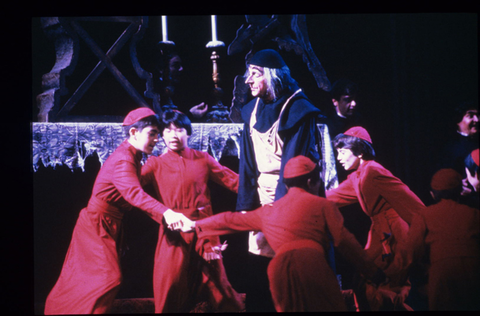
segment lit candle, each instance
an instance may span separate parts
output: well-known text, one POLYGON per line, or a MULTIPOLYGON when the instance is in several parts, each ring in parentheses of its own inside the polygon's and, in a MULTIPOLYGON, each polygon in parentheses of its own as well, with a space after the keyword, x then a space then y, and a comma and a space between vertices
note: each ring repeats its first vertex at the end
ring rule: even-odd
POLYGON ((217 19, 216 15, 211 15, 212 36, 212 41, 208 42, 206 46, 208 48, 213 48, 223 46, 225 46, 226 45, 222 42, 217 40, 217 36, 216 17, 217 19))
POLYGON ((167 30, 167 25, 166 16, 162 16, 161 19, 162 17, 162 36, 163 42, 167 42, 168 41, 167 30))
POLYGON ((216 24, 216 15, 211 15, 212 32, 212 42, 217 42, 216 24))

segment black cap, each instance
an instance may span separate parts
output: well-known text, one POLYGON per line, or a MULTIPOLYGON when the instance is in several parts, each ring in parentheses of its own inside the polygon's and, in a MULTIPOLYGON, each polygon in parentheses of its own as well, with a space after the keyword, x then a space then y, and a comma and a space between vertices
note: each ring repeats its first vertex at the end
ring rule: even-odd
POLYGON ((266 49, 264 50, 259 51, 250 59, 249 63, 250 65, 254 65, 262 67, 273 68, 281 68, 287 66, 283 59, 278 52, 272 49, 266 49))

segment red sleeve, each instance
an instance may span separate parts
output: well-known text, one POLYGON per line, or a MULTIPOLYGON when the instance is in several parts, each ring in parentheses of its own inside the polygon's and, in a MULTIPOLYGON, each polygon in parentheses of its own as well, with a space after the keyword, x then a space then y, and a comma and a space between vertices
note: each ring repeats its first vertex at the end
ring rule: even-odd
POLYGON ((196 230, 199 238, 209 236, 222 235, 251 230, 261 231, 262 227, 262 222, 258 212, 261 208, 257 210, 245 212, 224 212, 196 221, 196 230))
POLYGON ((222 165, 218 162, 211 156, 207 153, 207 162, 209 170, 209 178, 215 182, 236 193, 238 193, 239 175, 230 169, 222 165))
POLYGON ((413 262, 421 259, 424 255, 426 246, 425 242, 426 234, 427 229, 424 217, 420 213, 413 216, 412 224, 410 227, 407 239, 406 248, 408 261, 407 262, 407 267, 413 262))
POLYGON ((155 179, 154 174, 154 170, 156 169, 156 165, 155 161, 153 157, 151 157, 147 159, 146 163, 142 166, 141 171, 140 183, 143 186, 154 183, 155 179))
POLYGON ((423 203, 410 189, 410 188, 397 178, 392 175, 387 171, 386 172, 377 168, 372 168, 368 173, 365 182, 367 183, 371 183, 379 193, 391 206, 398 214, 402 219, 410 225, 414 214, 419 213, 425 208, 423 203))
POLYGON ((397 244, 396 255, 394 256, 394 260, 384 272, 388 275, 394 273, 398 274, 400 270, 403 274, 408 275, 408 271, 412 264, 423 260, 426 253, 426 245, 425 241, 427 230, 424 217, 420 214, 414 214, 409 230, 406 242, 397 244))
POLYGON ((324 205, 324 213, 325 219, 328 229, 332 236, 335 248, 353 265, 362 273, 368 277, 371 278, 378 268, 373 262, 369 260, 365 251, 353 234, 346 229, 344 225, 344 219, 338 208, 335 204, 329 202, 324 205))
POLYGON ((162 223, 163 214, 168 208, 146 193, 142 188, 137 173, 137 168, 133 162, 124 160, 118 160, 115 164, 112 181, 116 188, 127 202, 136 207, 144 211, 153 219, 159 223, 162 223))
POLYGON ((342 182, 337 188, 326 191, 326 198, 331 201, 335 203, 339 207, 340 207, 352 204, 358 202, 357 194, 353 186, 352 181, 349 176, 347 179, 342 182))

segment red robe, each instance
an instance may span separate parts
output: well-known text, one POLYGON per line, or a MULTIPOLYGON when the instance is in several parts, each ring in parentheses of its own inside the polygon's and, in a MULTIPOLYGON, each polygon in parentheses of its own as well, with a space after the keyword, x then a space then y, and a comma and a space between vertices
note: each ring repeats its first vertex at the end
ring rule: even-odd
POLYGON ((328 233, 332 236, 335 247, 363 273, 370 278, 378 268, 372 262, 368 260, 365 252, 355 238, 343 225, 343 217, 335 204, 315 195, 311 194, 300 188, 293 187, 289 189, 286 195, 269 206, 264 206, 253 211, 243 212, 224 212, 196 222, 196 230, 199 238, 243 231, 262 231, 276 255, 269 264, 268 273, 271 294, 277 311, 282 312, 347 311, 336 276, 327 262, 325 255, 330 243, 328 233))
POLYGON ((166 208, 142 190, 139 180, 142 154, 125 140, 107 159, 97 175, 90 200, 87 207, 81 210, 73 232, 72 238, 59 279, 48 296, 45 305, 45 314, 80 314, 107 313, 112 306, 122 280, 122 276, 119 264, 118 248, 122 230, 122 220, 124 212, 134 206, 145 211, 149 216, 158 222, 162 222, 163 214, 166 208))
MULTIPOLYGON (((358 202, 364 211, 372 220, 367 243, 365 247, 368 255, 380 268, 385 269, 391 264, 396 253, 397 245, 405 241, 411 221, 414 215, 421 212, 425 207, 421 200, 403 183, 377 162, 371 160, 365 161, 336 188, 325 192, 327 199, 333 201, 340 207, 358 202)), ((366 298, 368 302, 366 307, 359 296, 363 291, 356 291, 357 299, 361 309, 368 310, 387 310, 391 309, 400 310, 406 309, 411 311, 411 308, 403 303, 409 292, 409 283, 404 281, 399 275, 404 275, 399 271, 390 270, 392 279, 388 286, 377 289, 369 284, 366 284, 366 298)))
MULTIPOLYGON (((198 238, 194 232, 184 233, 177 231, 170 231, 163 223, 160 227, 154 266, 154 297, 156 313, 188 312, 199 302, 201 294, 206 294, 208 300, 216 310, 227 312, 237 312, 243 309, 243 302, 240 296, 232 287, 227 278, 221 258, 208 261, 203 258, 214 253, 211 247, 220 245, 219 237, 207 238, 198 238)), ((158 157, 151 156, 142 169, 142 183, 153 184, 159 201, 173 210, 184 214, 191 219, 195 220, 212 215, 210 193, 207 184, 210 179, 236 193, 238 189, 238 175, 234 172, 218 163, 212 156, 207 153, 187 148, 179 153, 170 151, 158 157)))
POLYGON ((427 207, 424 213, 415 218, 410 228, 406 250, 409 255, 408 263, 421 261, 429 262, 428 275, 429 279, 427 289, 429 305, 429 310, 441 311, 480 310, 480 223, 479 210, 458 203, 452 200, 442 200, 438 203, 427 207))

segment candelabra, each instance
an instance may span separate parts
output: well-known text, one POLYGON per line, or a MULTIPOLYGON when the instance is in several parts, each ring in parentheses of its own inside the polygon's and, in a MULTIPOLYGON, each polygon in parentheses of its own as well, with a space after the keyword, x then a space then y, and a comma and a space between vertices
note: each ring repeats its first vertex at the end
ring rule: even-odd
POLYGON ((212 41, 207 43, 206 47, 212 50, 210 59, 211 59, 213 68, 212 77, 214 85, 213 94, 214 103, 211 107, 211 110, 207 113, 206 118, 206 122, 211 123, 226 123, 231 122, 229 115, 228 108, 222 103, 221 99, 223 95, 223 89, 219 86, 220 80, 220 75, 218 71, 218 60, 220 59, 220 55, 218 53, 219 49, 225 46, 223 42, 217 40, 216 25, 216 16, 212 14, 211 18, 212 28, 212 41))

